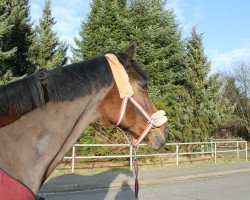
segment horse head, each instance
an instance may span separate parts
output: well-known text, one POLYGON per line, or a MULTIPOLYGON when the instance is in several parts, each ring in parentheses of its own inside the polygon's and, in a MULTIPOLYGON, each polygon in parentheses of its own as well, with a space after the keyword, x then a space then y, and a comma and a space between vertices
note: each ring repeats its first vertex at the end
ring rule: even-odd
MULTIPOLYGON (((129 82, 132 87, 133 93, 133 101, 136 101, 149 116, 153 116, 157 111, 157 109, 150 98, 148 94, 148 76, 142 68, 141 68, 136 60, 134 60, 134 56, 136 48, 136 44, 133 44, 121 52, 116 54, 115 55, 124 68, 129 78, 129 82)), ((149 126, 149 121, 131 101, 128 101, 126 109, 123 118, 119 124, 122 129, 132 134, 135 140, 136 139, 140 138, 142 133, 146 130, 145 128, 149 126)), ((121 108, 123 103, 123 99, 119 95, 118 86, 114 84, 101 103, 99 109, 101 116, 101 121, 107 124, 117 125, 117 120, 121 114, 121 108)), ((167 130, 165 125, 158 127, 152 125, 149 132, 145 137, 144 140, 148 145, 154 149, 158 149, 164 145, 165 145, 167 137, 167 130)))

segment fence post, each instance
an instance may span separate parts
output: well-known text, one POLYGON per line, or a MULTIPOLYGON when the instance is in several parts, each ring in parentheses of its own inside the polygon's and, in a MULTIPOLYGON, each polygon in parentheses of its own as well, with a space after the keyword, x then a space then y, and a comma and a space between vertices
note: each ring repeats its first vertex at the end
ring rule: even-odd
POLYGON ((131 143, 130 145, 130 162, 129 160, 130 165, 130 169, 132 172, 133 168, 133 162, 132 164, 133 160, 133 148, 131 143))
POLYGON ((213 142, 211 139, 211 156, 214 157, 213 142))
POLYGON ((74 172, 75 164, 75 145, 73 145, 72 152, 72 174, 74 172))
POLYGON ((246 163, 248 160, 248 145, 246 140, 245 144, 245 148, 246 152, 245 151, 246 159, 246 163))
POLYGON ((217 162, 217 144, 218 143, 214 142, 214 160, 216 164, 217 162))
POLYGON ((179 163, 179 146, 180 145, 176 144, 176 164, 178 167, 179 163))
POLYGON ((237 142, 237 157, 239 160, 239 142, 237 142))
POLYGON ((203 158, 204 156, 205 146, 203 145, 201 145, 201 154, 203 158))

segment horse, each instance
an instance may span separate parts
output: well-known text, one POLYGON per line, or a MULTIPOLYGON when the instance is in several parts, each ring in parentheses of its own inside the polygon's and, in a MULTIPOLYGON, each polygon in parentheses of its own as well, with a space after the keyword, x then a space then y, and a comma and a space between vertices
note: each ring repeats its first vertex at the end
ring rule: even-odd
MULTIPOLYGON (((119 92, 112 73, 107 57, 102 54, 91 59, 50 70, 41 69, 19 80, 0 86, 0 170, 2 173, 2 177, 7 176, 15 181, 19 182, 33 194, 33 200, 46 179, 61 161, 88 125, 93 122, 99 120, 104 124, 115 125, 123 102, 119 95, 119 92)), ((147 84, 149 77, 134 58, 136 47, 134 43, 118 53, 112 52, 126 71, 131 85, 134 92, 133 97, 145 110, 150 115, 158 111, 149 96, 147 90, 147 84)), ((122 129, 128 131, 134 138, 138 138, 148 124, 148 120, 141 113, 129 100, 122 120, 119 125, 122 129)), ((158 149, 166 144, 167 136, 166 126, 156 127, 152 125, 150 131, 143 139, 152 149, 158 149)), ((5 188, 0 179, 0 197, 1 195, 1 187, 5 188)))

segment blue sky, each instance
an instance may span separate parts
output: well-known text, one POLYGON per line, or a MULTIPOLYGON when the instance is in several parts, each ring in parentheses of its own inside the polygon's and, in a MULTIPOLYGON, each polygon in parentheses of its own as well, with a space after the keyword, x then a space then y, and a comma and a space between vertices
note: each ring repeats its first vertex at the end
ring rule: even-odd
MULTIPOLYGON (((231 65, 235 61, 243 59, 250 61, 250 1, 248 0, 169 0, 165 9, 173 9, 176 15, 176 18, 182 30, 183 38, 189 37, 192 27, 196 26, 198 32, 203 33, 203 40, 205 51, 205 53, 212 62, 212 72, 223 71, 232 71, 231 65)), ((52 0, 52 14, 55 18, 57 22, 55 26, 55 30, 62 40, 73 46, 74 46, 74 37, 77 36, 80 28, 80 21, 85 19, 90 10, 89 4, 91 0, 52 0)), ((31 20, 37 22, 40 16, 41 17, 44 0, 30 0, 31 10, 31 20)))

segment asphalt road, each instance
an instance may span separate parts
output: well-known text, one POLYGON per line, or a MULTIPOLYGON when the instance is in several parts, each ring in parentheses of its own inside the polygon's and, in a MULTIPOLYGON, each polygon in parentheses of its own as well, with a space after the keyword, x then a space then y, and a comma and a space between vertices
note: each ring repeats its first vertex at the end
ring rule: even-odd
MULTIPOLYGON (((205 178, 176 182, 172 182, 163 184, 142 186, 140 187, 139 196, 139 200, 205 200, 250 200, 250 172, 247 173, 243 173, 221 176, 205 178)), ((127 183, 123 181, 123 188, 111 189, 99 189, 79 192, 46 194, 41 195, 47 200, 135 200, 134 195, 133 188, 126 187, 127 183)))

